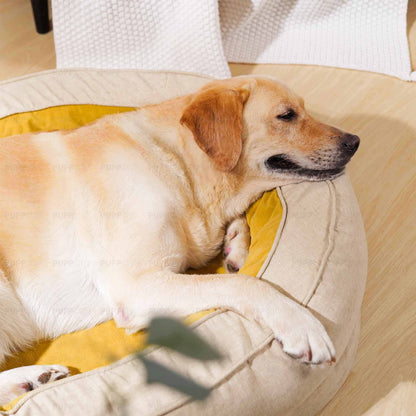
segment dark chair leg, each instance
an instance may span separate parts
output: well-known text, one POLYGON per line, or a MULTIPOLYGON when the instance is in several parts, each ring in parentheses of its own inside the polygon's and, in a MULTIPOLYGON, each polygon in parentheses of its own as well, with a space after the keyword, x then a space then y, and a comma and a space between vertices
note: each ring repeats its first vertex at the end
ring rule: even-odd
POLYGON ((44 34, 49 32, 50 28, 49 20, 48 5, 48 0, 31 0, 32 7, 36 28, 36 29, 39 34, 44 34))

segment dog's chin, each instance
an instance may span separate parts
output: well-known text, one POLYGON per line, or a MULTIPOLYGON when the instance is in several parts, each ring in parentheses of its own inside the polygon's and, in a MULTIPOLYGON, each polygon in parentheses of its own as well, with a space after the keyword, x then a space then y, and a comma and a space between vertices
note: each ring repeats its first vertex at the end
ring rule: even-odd
POLYGON ((273 173, 287 177, 302 179, 312 181, 318 181, 334 179, 344 173, 345 169, 345 164, 341 165, 341 166, 328 169, 313 169, 302 167, 288 158, 284 155, 275 155, 266 160, 265 163, 266 168, 273 173))

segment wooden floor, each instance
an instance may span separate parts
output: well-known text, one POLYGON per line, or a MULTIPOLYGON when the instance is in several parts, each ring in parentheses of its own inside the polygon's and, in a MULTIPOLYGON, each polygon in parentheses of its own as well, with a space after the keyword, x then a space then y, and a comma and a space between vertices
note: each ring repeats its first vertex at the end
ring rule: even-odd
MULTIPOLYGON (((304 98, 310 111, 322 120, 336 125, 361 137, 363 143, 350 165, 349 171, 361 208, 367 233, 369 250, 369 276, 362 311, 362 327, 361 338, 355 365, 349 378, 335 397, 322 412, 321 416, 389 415, 416 416, 416 84, 381 75, 349 70, 297 65, 236 65, 231 65, 233 75, 256 73, 271 74, 283 80, 304 98)), ((28 0, 0 0, 0 80, 55 67, 53 34, 36 35, 28 0)), ((408 22, 412 53, 412 61, 416 63, 416 2, 411 0, 408 22)))

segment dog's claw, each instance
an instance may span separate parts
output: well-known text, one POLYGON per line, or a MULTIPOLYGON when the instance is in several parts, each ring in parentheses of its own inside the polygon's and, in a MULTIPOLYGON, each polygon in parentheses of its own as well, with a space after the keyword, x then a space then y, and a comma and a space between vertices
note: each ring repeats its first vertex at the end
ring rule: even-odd
POLYGON ((304 356, 305 357, 307 362, 311 362, 312 360, 312 353, 310 349, 309 349, 304 356))

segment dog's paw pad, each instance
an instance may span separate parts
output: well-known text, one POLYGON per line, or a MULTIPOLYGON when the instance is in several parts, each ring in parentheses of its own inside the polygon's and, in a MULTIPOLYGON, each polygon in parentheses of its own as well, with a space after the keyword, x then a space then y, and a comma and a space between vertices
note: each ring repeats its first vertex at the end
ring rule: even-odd
POLYGON ((51 372, 44 372, 38 377, 38 381, 42 384, 46 384, 50 379, 52 374, 51 372))
POLYGON ((67 367, 59 365, 53 365, 51 366, 44 366, 46 367, 46 371, 41 374, 38 378, 38 380, 41 384, 45 384, 49 382, 60 380, 69 376, 70 372, 67 367))
POLYGON ((40 386, 51 382, 60 380, 69 376, 70 374, 69 370, 65 367, 60 365, 49 365, 42 366, 34 366, 28 367, 28 371, 25 376, 26 380, 26 384, 31 385, 31 387, 28 391, 32 390, 40 386))

